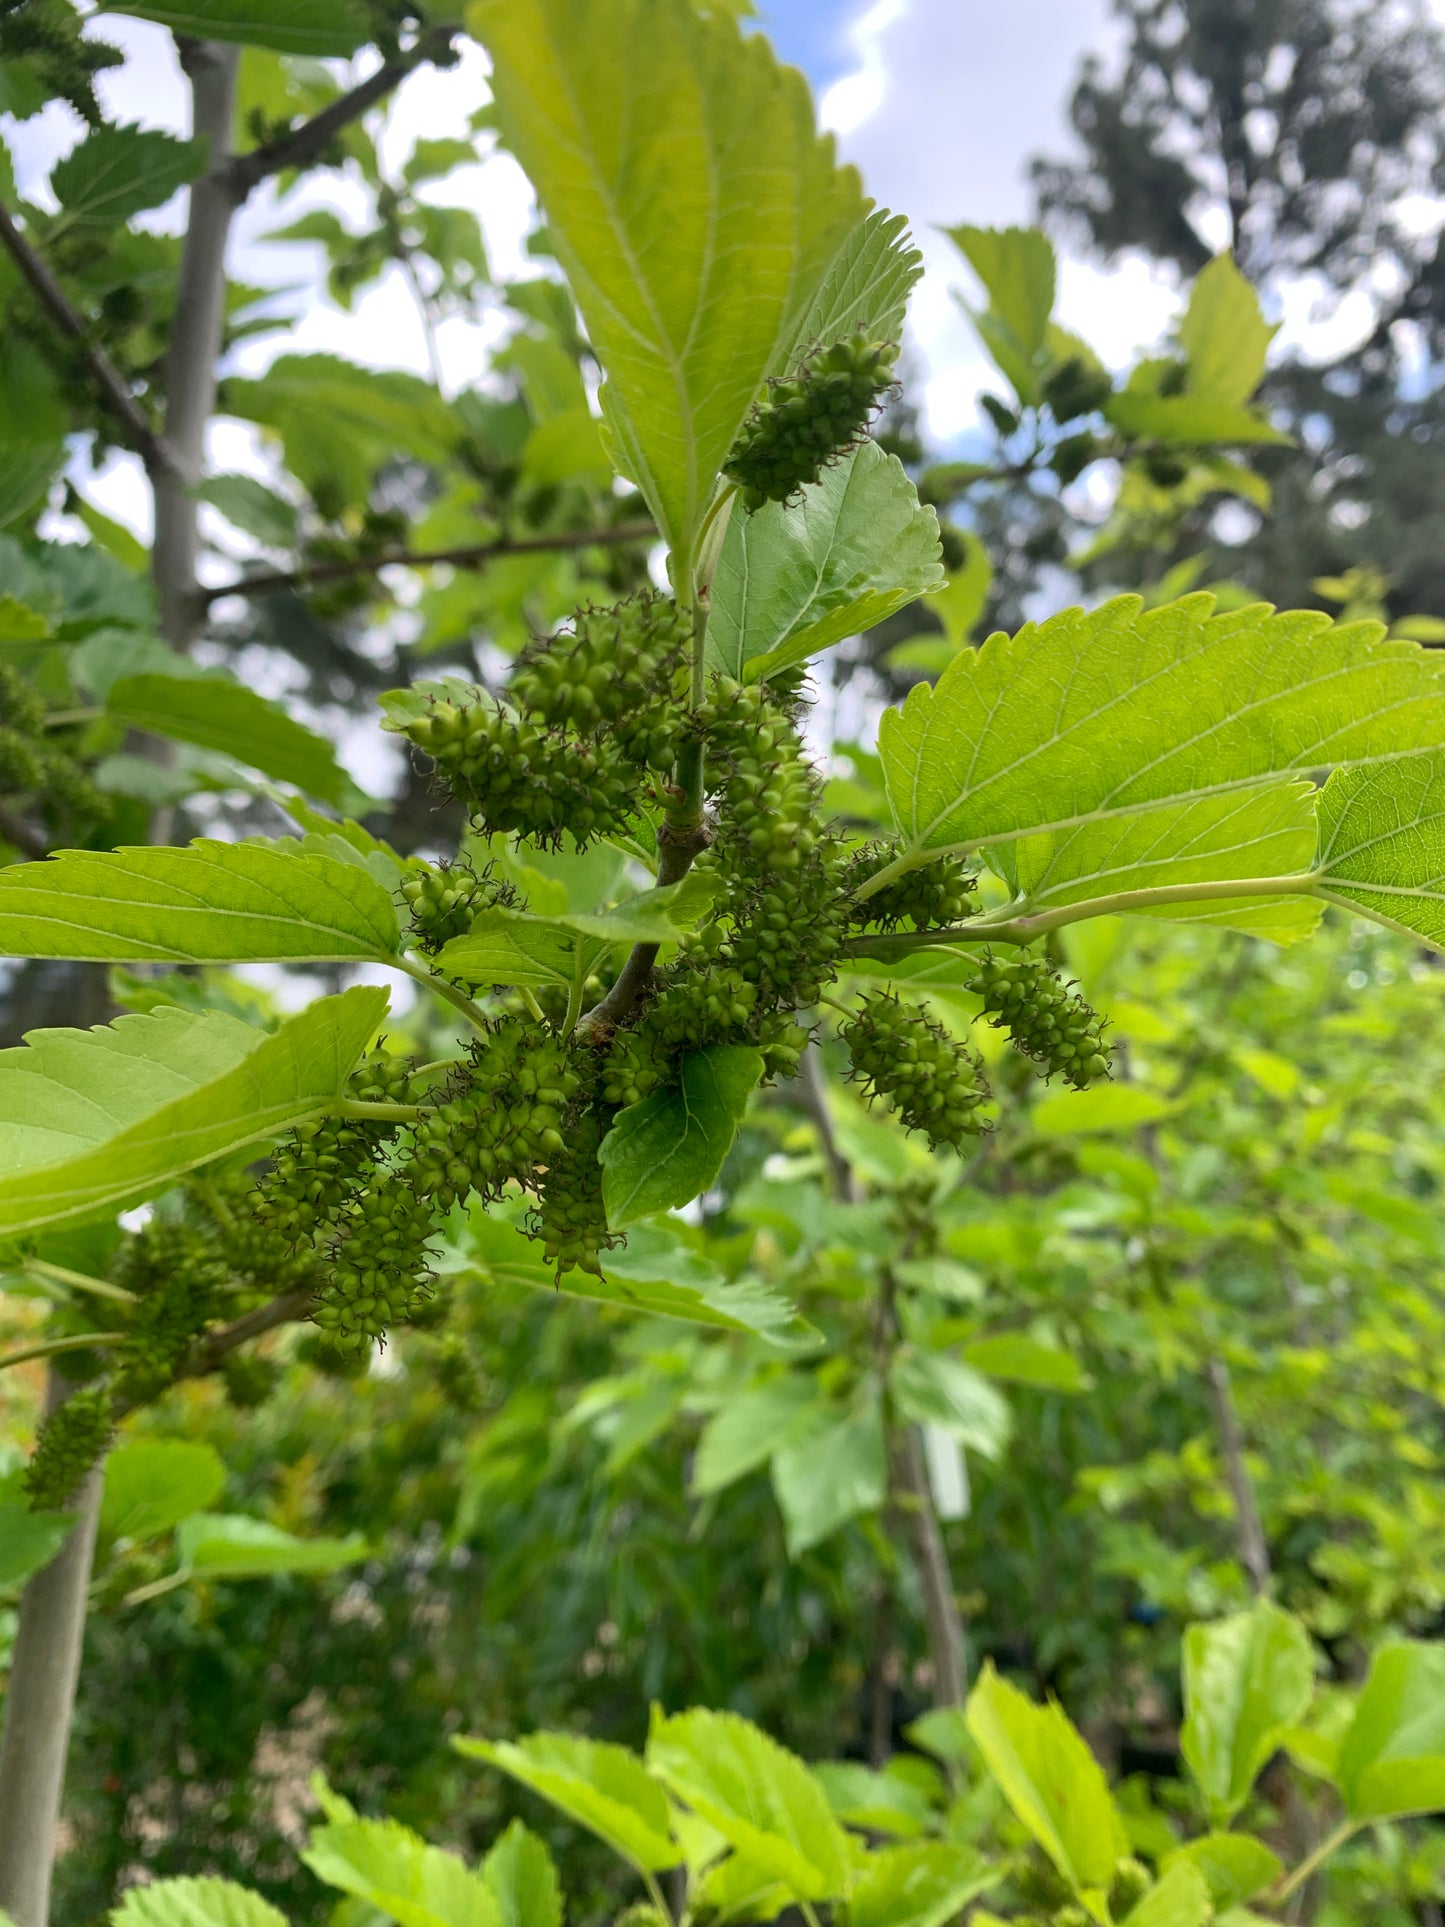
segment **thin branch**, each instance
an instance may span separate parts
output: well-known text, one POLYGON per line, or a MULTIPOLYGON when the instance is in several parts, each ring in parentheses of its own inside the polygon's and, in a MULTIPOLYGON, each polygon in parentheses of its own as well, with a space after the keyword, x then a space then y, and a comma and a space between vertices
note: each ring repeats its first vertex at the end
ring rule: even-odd
POLYGON ((634 521, 609 527, 518 537, 500 537, 488 542, 432 551, 387 550, 368 555, 306 565, 295 570, 268 572, 242 577, 226 585, 201 590, 200 597, 205 606, 230 596, 252 598, 381 571, 394 566, 417 568, 445 565, 468 569, 480 568, 494 557, 570 550, 654 539, 658 531, 651 521, 634 521))
POLYGON ((1227 1365, 1217 1354, 1206 1362, 1206 1375, 1221 1452, 1235 1512, 1237 1551, 1255 1596, 1266 1594, 1271 1582, 1271 1563, 1254 1487, 1246 1457, 1246 1444, 1227 1365))
POLYGON ((310 1287, 302 1287, 282 1294, 225 1326, 206 1334, 192 1349, 177 1371, 177 1378, 204 1375, 215 1369, 229 1353, 250 1340, 278 1326, 301 1319, 311 1304, 314 1294, 310 1287))
POLYGON ((44 837, 25 823, 23 819, 8 808, 0 807, 0 837, 28 858, 34 860, 44 859, 49 853, 49 845, 44 837))
POLYGON ((803 1105, 815 1125, 829 1173, 832 1193, 841 1203, 859 1202, 859 1191, 852 1165, 840 1147, 827 1099, 825 1078, 820 1048, 815 1040, 810 1040, 803 1051, 798 1074, 798 1086, 803 1105))
POLYGON ((123 1342, 125 1334, 100 1332, 66 1336, 43 1341, 0 1357, 0 1371, 28 1362, 72 1351, 116 1345, 123 1342))
MULTIPOLYGON (((602 1000, 582 1018, 577 1028, 580 1036, 615 1025, 631 1012, 649 985, 660 946, 656 943, 639 943, 633 947, 612 987, 602 1000)), ((680 881, 688 873, 695 858, 709 845, 709 834, 703 827, 677 832, 664 822, 658 833, 659 861, 657 884, 660 888, 680 881)))
POLYGON ((391 93, 416 67, 449 51, 459 26, 442 24, 421 35, 413 46, 286 135, 231 161, 226 182, 236 204, 240 205, 261 181, 278 173, 299 169, 317 161, 339 132, 391 93))
POLYGON ((106 402, 151 476, 175 471, 173 455, 103 348, 90 339, 87 325, 49 269, 4 206, 0 204, 0 240, 26 282, 61 331, 77 345, 106 402))
POLYGON ((18 1269, 38 1283, 51 1284, 128 1304, 136 1302, 136 1294, 112 1283, 74 1270, 30 1257, 23 1260, 18 1269))

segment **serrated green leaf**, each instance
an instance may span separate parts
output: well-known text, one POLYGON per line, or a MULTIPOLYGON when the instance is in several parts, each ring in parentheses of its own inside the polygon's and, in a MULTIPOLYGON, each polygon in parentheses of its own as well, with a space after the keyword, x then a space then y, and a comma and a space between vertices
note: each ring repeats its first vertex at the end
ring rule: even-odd
POLYGON ((236 761, 339 807, 356 806, 357 786, 336 760, 331 743, 293 719, 281 705, 236 682, 225 679, 146 674, 118 679, 109 690, 106 707, 112 716, 136 729, 233 757, 236 761))
POLYGON ((861 332, 875 341, 900 342, 910 291, 923 273, 923 256, 911 242, 906 217, 876 208, 848 232, 807 308, 800 316, 791 345, 784 349, 771 373, 787 372, 816 345, 841 341, 861 332))
POLYGON ((780 66, 762 35, 743 36, 731 18, 705 17, 683 0, 479 0, 467 17, 493 58, 492 90, 504 137, 538 190, 557 251, 608 379, 600 397, 616 462, 641 488, 670 546, 689 552, 719 471, 762 381, 792 355, 801 328, 868 211, 855 173, 836 166, 831 142, 817 137, 805 83, 796 71, 780 66))
MULTIPOLYGON (((51 625, 47 617, 10 594, 0 594, 0 644, 28 644, 46 639, 51 634, 51 625)), ((0 512, 0 523, 5 519, 0 512)))
POLYGON ((474 984, 568 985, 585 980, 608 952, 623 944, 675 942, 692 926, 713 897, 712 880, 704 876, 638 894, 607 911, 546 918, 501 908, 480 912, 469 932, 449 941, 438 955, 437 964, 444 972, 474 984))
MULTIPOLYGON (((1284 782, 1160 807, 1132 817, 1090 823, 1001 847, 1001 865, 1016 889, 1019 908, 1032 913, 1107 898, 1112 909, 1179 922, 1199 915, 1199 904, 1130 902, 1160 888, 1192 887, 1247 879, 1308 875, 1313 866, 1318 835, 1315 787, 1305 782, 1284 782)), ((1319 912, 1309 900, 1258 896, 1205 905, 1211 914, 1250 929, 1257 921, 1272 935, 1284 904, 1307 931, 1319 912)))
POLYGON ((811 1349, 819 1342, 816 1330, 800 1317, 791 1302, 750 1277, 732 1283, 714 1266, 682 1244, 665 1226, 639 1225, 616 1247, 603 1254, 605 1277, 575 1269, 558 1275, 541 1255, 538 1245, 515 1227, 478 1209, 472 1213, 465 1250, 489 1279, 555 1296, 561 1294, 645 1316, 663 1316, 718 1329, 747 1332, 786 1352, 811 1349))
POLYGON ((108 1917, 112 1927, 288 1927, 284 1915, 260 1896, 229 1880, 212 1876, 174 1878, 129 1887, 108 1917))
POLYGON ((1445 1802, 1445 1648, 1435 1644, 1402 1641, 1384 1646, 1376 1655, 1352 1721, 1340 1745, 1335 1774, 1351 1819, 1359 1824, 1378 1819, 1438 1811, 1445 1802))
POLYGON ((1178 330, 1188 369, 1189 393, 1225 404, 1244 404, 1254 392, 1263 376, 1268 346, 1277 330, 1264 321, 1255 291, 1226 252, 1208 264, 1196 277, 1187 309, 1178 330))
POLYGON ((717 1045, 685 1055, 680 1062, 678 1087, 660 1091, 619 1113, 602 1144, 603 1190, 609 1226, 618 1230, 652 1213, 684 1205, 706 1190, 720 1171, 763 1068, 762 1054, 751 1046, 717 1045))
POLYGON ((887 1458, 881 1413, 875 1400, 870 1407, 854 1412, 837 1412, 820 1405, 801 1429, 775 1446, 772 1456, 772 1484, 783 1517, 789 1558, 796 1559, 855 1517, 879 1510, 887 1497, 887 1458))
POLYGON ((335 1572, 364 1558, 369 1548, 360 1534, 343 1539, 331 1537, 301 1538, 251 1516, 193 1513, 178 1524, 176 1536, 178 1567, 192 1577, 210 1579, 248 1579, 294 1573, 317 1575, 335 1572))
POLYGON ((1044 347, 1055 298, 1056 267, 1053 246, 1042 230, 1017 228, 991 229, 962 225, 944 230, 967 259, 987 293, 991 310, 1004 322, 1025 354, 1032 358, 1044 347))
POLYGON ((1445 751, 1406 758, 1376 769, 1335 771, 1318 797, 1319 845, 1316 887, 1320 894, 1441 949, 1445 947, 1445 751))
POLYGON ((795 1434, 807 1427, 820 1402, 813 1378, 802 1373, 789 1373, 769 1380, 731 1400, 707 1422, 700 1437, 693 1463, 691 1490, 703 1497, 724 1489, 764 1463, 795 1434))
POLYGON ((872 1851, 865 1860, 848 1905, 849 1927, 943 1927, 971 1901, 1002 1877, 973 1846, 937 1841, 921 1841, 872 1851))
POLYGON ((943 1352, 929 1352, 907 1344, 896 1351, 890 1370, 890 1389, 900 1412, 915 1423, 940 1425, 963 1445, 991 1459, 998 1459, 1012 1431, 1011 1415, 1006 1399, 978 1370, 943 1352))
POLYGON ((1112 1885, 1118 1860, 1130 1851, 1125 1828, 1102 1771, 1085 1742, 1056 1702, 1040 1708, 1000 1677, 989 1660, 968 1701, 968 1726, 989 1770, 1017 1816, 1078 1894, 1100 1900, 1112 1885))
POLYGON ((198 140, 181 140, 163 132, 130 125, 102 125, 88 134, 52 171, 50 185, 62 207, 57 226, 115 227, 142 210, 159 206, 201 173, 205 165, 205 142, 198 140))
POLYGON ((63 1545, 73 1522, 73 1515, 48 1511, 33 1511, 27 1503, 0 1501, 0 1591, 11 1591, 52 1560, 63 1545))
POLYGON ((706 648, 713 667, 735 678, 770 676, 876 624, 944 581, 936 513, 920 505, 914 488, 898 460, 867 440, 791 504, 769 503, 753 514, 732 514, 714 580, 706 648))
POLYGON ((497 1901, 483 1877, 470 1871, 459 1857, 428 1844, 417 1834, 394 1820, 350 1819, 315 1828, 301 1859, 326 1883, 356 1897, 403 1927, 503 1927, 497 1901))
POLYGON ((1260 605, 1213 616, 1209 596, 1193 596, 1147 613, 1134 597, 1119 597, 1088 613, 1075 609, 959 655, 932 689, 922 685, 881 719, 880 752, 893 815, 910 854, 986 846, 1097 822, 1120 823, 1148 811, 1266 785, 1268 779, 1326 767, 1391 761, 1445 739, 1445 673, 1418 645, 1385 641, 1375 623, 1336 625, 1312 611, 1278 615, 1260 605))
POLYGON ((556 1868, 546 1843, 519 1820, 514 1820, 490 1849, 482 1865, 482 1875, 497 1904, 500 1927, 561 1927, 563 1911, 561 1891, 556 1868))
POLYGON ((490 1742, 469 1737, 453 1739, 453 1747, 466 1757, 486 1761, 520 1782, 591 1832, 639 1870, 654 1871, 677 1865, 683 1854, 670 1837, 668 1803, 662 1788, 649 1774, 639 1758, 623 1746, 551 1733, 537 1733, 515 1742, 490 1742))
POLYGON ((1265 1600, 1248 1612, 1188 1628, 1184 1639, 1183 1680, 1186 1714, 1180 1746, 1214 1820, 1225 1823, 1243 1805, 1261 1768, 1277 1746, 1280 1732, 1300 1722, 1313 1694, 1314 1668, 1309 1638, 1300 1622, 1265 1600))
POLYGON ((278 52, 323 57, 347 57, 368 40, 371 31, 363 15, 346 0, 331 5, 329 0, 113 0, 106 10, 157 21, 179 35, 241 43, 278 52))
POLYGON ((729 1713, 697 1709, 669 1718, 654 1709, 646 1753, 648 1767, 674 1795, 719 1831, 754 1866, 769 1871, 796 1899, 821 1900, 843 1896, 849 1884, 849 1849, 846 1835, 834 1816, 822 1785, 802 1762, 745 1719, 729 1713))
POLYGON ((126 1017, 89 1031, 59 1030, 33 1032, 27 1045, 0 1053, 0 1236, 94 1216, 142 1202, 199 1165, 276 1134, 336 1098, 386 1010, 386 992, 373 987, 358 987, 315 1003, 268 1034, 215 1011, 197 1015, 168 1008, 126 1017))
POLYGON ((99 1529, 111 1539, 145 1540, 169 1530, 185 1518, 212 1505, 225 1486, 226 1466, 212 1446, 202 1443, 173 1439, 136 1441, 116 1447, 106 1459, 99 1529))
POLYGON ((123 961, 206 962, 392 960, 400 942, 395 904, 384 887, 347 860, 286 840, 229 844, 201 838, 186 848, 138 847, 106 852, 64 851, 49 859, 0 869, 0 955, 123 961))

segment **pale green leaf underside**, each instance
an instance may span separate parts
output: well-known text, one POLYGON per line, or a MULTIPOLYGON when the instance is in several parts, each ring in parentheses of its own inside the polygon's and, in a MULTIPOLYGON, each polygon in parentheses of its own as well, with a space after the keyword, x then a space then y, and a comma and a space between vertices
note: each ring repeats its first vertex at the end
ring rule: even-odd
POLYGON ((768 503, 752 515, 733 509, 714 581, 706 648, 713 667, 733 677, 771 675, 881 621, 944 581, 935 511, 920 504, 913 486, 898 461, 868 440, 846 459, 831 467, 792 504, 768 503))
POLYGON ((664 1228, 636 1225, 620 1245, 603 1254, 605 1276, 575 1269, 558 1274, 541 1256, 537 1244, 512 1225, 490 1217, 479 1208, 473 1212, 466 1255, 489 1281, 554 1295, 558 1293, 642 1316, 662 1316, 719 1329, 747 1332, 784 1351, 812 1349, 819 1337, 788 1300, 750 1277, 731 1284, 717 1268, 676 1241, 664 1228))
POLYGON ((27 1045, 0 1053, 0 1232, 6 1235, 124 1208, 154 1194, 198 1165, 275 1134, 334 1100, 385 1013, 387 993, 375 987, 361 987, 318 1001, 268 1035, 215 1011, 197 1015, 166 1007, 88 1031, 62 1030, 35 1032, 27 1045))
POLYGON ((733 1714, 698 1709, 665 1719, 655 1711, 647 1749, 648 1765, 673 1793, 723 1834, 751 1864, 772 1874, 801 1899, 824 1899, 847 1891, 849 1864, 847 1838, 833 1814, 822 1785, 798 1759, 749 1722, 733 1714))
POLYGON ((186 848, 138 847, 106 852, 62 852, 52 859, 0 869, 0 955, 120 961, 198 962, 391 960, 399 944, 396 908, 386 889, 354 863, 292 841, 228 843, 201 839, 186 848))
POLYGON ((1243 1804, 1257 1775, 1276 1746, 1279 1732, 1300 1722, 1309 1704, 1314 1686, 1313 1656, 1308 1635, 1298 1621, 1266 1601, 1247 1612, 1188 1629, 1184 1645, 1183 1674, 1186 1716, 1181 1735, 1182 1752, 1215 1817, 1226 1820, 1243 1804))
POLYGON ((607 376, 601 400, 615 460, 643 491, 670 545, 688 550, 723 462, 761 383, 791 353, 819 292, 868 211, 856 173, 836 166, 831 139, 819 139, 802 75, 779 65, 763 36, 743 36, 730 18, 700 16, 685 0, 476 0, 468 20, 493 57, 493 92, 505 136, 538 190, 560 258, 607 376))
POLYGON ((162 737, 225 754, 275 780, 295 786, 304 793, 343 808, 356 794, 356 786, 337 762, 330 742, 293 719, 279 706, 242 684, 221 679, 148 674, 121 678, 112 685, 107 700, 108 712, 128 725, 162 737))
POLYGON ((1350 1816, 1357 1821, 1436 1810, 1445 1798, 1445 1653, 1438 1645, 1402 1640, 1379 1650, 1338 1755, 1337 1776, 1350 1816))
POLYGON ((106 10, 156 21, 177 33, 203 39, 237 41, 281 52, 321 57, 349 55, 369 37, 365 22, 346 0, 172 0, 110 0, 106 10))
POLYGON ((975 1847, 927 1839, 872 1851, 848 1903, 849 1927, 940 1927, 960 1913, 968 1901, 998 1882, 1000 1874, 975 1847))
POLYGON ((1317 613, 1274 614, 1262 606, 1212 616, 1212 598, 1193 596, 1146 614, 1135 597, 1120 597, 1089 613, 1075 609, 959 656, 932 690, 922 685, 881 720, 880 748, 890 803, 906 849, 912 855, 982 846, 1129 817, 1257 786, 1270 777, 1388 761, 1445 741, 1445 671, 1416 645, 1383 641, 1375 624, 1334 625, 1317 613))
POLYGON ((899 342, 911 290, 923 272, 923 257, 911 243, 906 218, 877 208, 863 222, 849 229, 813 298, 801 316, 793 338, 767 373, 780 374, 789 372, 812 348, 840 341, 860 332, 877 341, 899 342))
POLYGON ((1318 809, 1320 830, 1318 890, 1324 895, 1445 950, 1445 752, 1404 759, 1372 770, 1341 771, 1333 774, 1320 793, 1318 809))
POLYGON ((102 1532, 116 1538, 143 1540, 169 1530, 184 1518, 214 1503, 225 1485, 225 1464, 211 1445, 177 1439, 135 1440, 113 1450, 106 1459, 100 1523, 102 1532))

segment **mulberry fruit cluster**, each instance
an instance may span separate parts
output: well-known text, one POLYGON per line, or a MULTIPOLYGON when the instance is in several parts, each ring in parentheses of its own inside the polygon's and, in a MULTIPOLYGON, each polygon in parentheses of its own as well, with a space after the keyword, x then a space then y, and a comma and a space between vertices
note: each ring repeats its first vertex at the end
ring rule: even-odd
POLYGON ((601 1169, 598 1159, 603 1133, 601 1123, 594 1111, 581 1118, 564 1151, 550 1160, 539 1185, 537 1205, 531 1215, 528 1229, 543 1244, 547 1261, 556 1266, 559 1275, 574 1267, 601 1276, 600 1252, 619 1240, 609 1231, 601 1186, 601 1169))
MULTIPOLYGON (((892 931, 909 924, 916 930, 942 930, 972 914, 977 887, 976 877, 961 858, 943 858, 906 872, 850 908, 849 921, 853 927, 892 931)), ((866 848, 850 857, 845 885, 850 896, 883 866, 877 848, 866 848)))
MULTIPOLYGON (((352 1191, 367 1178, 374 1153, 396 1129, 388 1124, 334 1117, 295 1126, 258 1187, 251 1206, 254 1217, 281 1251, 291 1251, 335 1226, 352 1191)), ((367 1102, 403 1102, 409 1087, 409 1068, 399 1060, 379 1050, 366 1059, 348 1081, 347 1098, 367 1102)))
POLYGON ((648 590, 609 607, 578 610, 573 627, 535 646, 520 659, 510 687, 510 710, 478 691, 476 701, 441 699, 404 727, 412 742, 435 760, 442 782, 470 808, 483 829, 555 844, 566 831, 579 844, 624 830, 646 800, 653 772, 667 769, 676 758, 685 716, 673 697, 689 629, 672 599, 648 590))
POLYGON ((114 1431, 110 1391, 99 1384, 74 1392, 41 1423, 35 1448, 22 1480, 32 1510, 63 1510, 72 1498, 81 1481, 106 1451, 114 1431))
POLYGON ((433 1199, 418 1196, 407 1181, 407 1173, 384 1160, 370 1164, 363 1182, 349 1195, 330 1254, 329 1274, 312 1307, 312 1320, 339 1350, 359 1349, 383 1338, 388 1330, 406 1320, 418 1299, 425 1296, 431 1272, 427 1244, 438 1211, 433 1199))
POLYGON ((1014 1047, 1044 1067, 1045 1075, 1061 1074, 1075 1089, 1083 1089, 1109 1074, 1109 1054, 1103 1038, 1104 1022, 1075 989, 1065 984, 1041 957, 1003 961, 988 955, 966 987, 981 997, 995 1027, 1006 1030, 1014 1047))
POLYGON ((195 1340, 221 1308, 222 1293, 233 1272, 213 1228, 155 1217, 145 1223, 124 1245, 114 1272, 116 1281, 135 1296, 118 1359, 116 1386, 127 1402, 138 1402, 156 1395, 170 1381, 195 1340))
POLYGON ((957 1044, 941 1026, 887 992, 867 994, 858 1013, 840 1028, 849 1051, 854 1077, 863 1082, 870 1099, 882 1098, 908 1129, 926 1134, 933 1149, 945 1145, 957 1149, 984 1128, 976 1113, 989 1094, 977 1056, 957 1044))
POLYGON ((861 334, 808 356, 792 378, 776 382, 748 416, 723 472, 743 489, 744 506, 753 511, 767 501, 785 501, 806 484, 816 482, 823 468, 857 443, 893 380, 894 344, 871 341, 861 334))
POLYGON ((484 1201, 496 1199, 509 1182, 531 1182, 540 1166, 566 1153, 563 1122, 583 1083, 563 1041, 514 1015, 495 1020, 486 1036, 473 1045, 470 1063, 446 1098, 408 1129, 408 1176, 418 1192, 445 1209, 474 1190, 484 1201))
POLYGON ((401 881, 400 893, 411 914, 412 927, 419 950, 434 956, 451 939, 466 933, 482 909, 508 906, 516 901, 516 892, 510 885, 485 873, 479 877, 465 862, 446 865, 420 864, 401 881))
POLYGON ((52 827, 73 831, 79 823, 93 822, 105 814, 106 802, 74 754, 74 732, 47 729, 45 700, 28 678, 11 666, 0 664, 0 794, 26 799, 52 827))
POLYGON ((571 729, 586 735, 604 728, 632 763, 665 771, 675 761, 682 717, 674 701, 676 680, 691 630, 672 598, 654 591, 643 591, 614 605, 579 609, 570 628, 527 651, 517 662, 508 691, 518 711, 550 729, 571 729))

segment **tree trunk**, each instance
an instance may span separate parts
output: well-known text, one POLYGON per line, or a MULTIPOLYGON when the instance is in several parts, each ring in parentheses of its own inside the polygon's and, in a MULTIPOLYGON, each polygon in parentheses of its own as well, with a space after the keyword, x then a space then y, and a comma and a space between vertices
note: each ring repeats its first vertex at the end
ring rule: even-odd
POLYGON ((918 1427, 902 1423, 891 1429, 889 1443, 891 1492, 905 1532, 923 1596, 935 1706, 961 1706, 966 1699, 968 1683, 966 1638, 941 1529, 930 1491, 918 1427))
MULTIPOLYGON (((87 1599, 103 1480, 99 1466, 82 1481, 72 1505, 77 1520, 56 1559, 30 1579, 23 1594, 0 1735, 0 1908, 20 1927, 47 1927, 50 1889, 69 1738, 83 1643, 87 1599)), ((47 1412, 57 1408, 74 1387, 52 1370, 47 1397, 47 1412)))
POLYGON ((1238 1554, 1256 1597, 1267 1591, 1273 1575, 1252 1479, 1245 1458, 1246 1448, 1227 1366, 1217 1355, 1207 1362, 1206 1373, 1225 1470, 1234 1505, 1238 1554))

